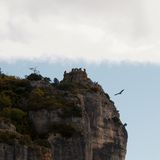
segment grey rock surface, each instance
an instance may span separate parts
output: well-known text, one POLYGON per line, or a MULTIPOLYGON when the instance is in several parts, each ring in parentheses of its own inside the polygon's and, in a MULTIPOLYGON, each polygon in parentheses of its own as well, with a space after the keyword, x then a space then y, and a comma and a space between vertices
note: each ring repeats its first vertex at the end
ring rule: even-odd
POLYGON ((52 155, 50 150, 46 150, 44 152, 43 149, 37 146, 27 147, 29 146, 21 145, 17 143, 11 145, 7 144, 4 142, 5 143, 0 143, 0 160, 50 160, 52 159, 52 155))

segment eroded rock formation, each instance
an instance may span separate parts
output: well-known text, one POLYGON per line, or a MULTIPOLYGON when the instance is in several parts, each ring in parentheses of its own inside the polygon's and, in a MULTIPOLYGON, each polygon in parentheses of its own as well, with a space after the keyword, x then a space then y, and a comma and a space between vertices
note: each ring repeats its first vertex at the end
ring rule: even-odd
MULTIPOLYGON (((0 150, 0 160, 125 160, 127 140, 127 132, 122 122, 121 122, 119 113, 107 94, 103 90, 101 86, 97 83, 92 82, 87 76, 86 70, 76 69, 72 69, 72 71, 68 73, 64 72, 64 78, 58 86, 50 86, 51 93, 59 100, 51 104, 50 108, 48 104, 39 108, 29 110, 28 115, 35 133, 41 137, 45 138, 49 142, 50 146, 46 147, 38 146, 33 143, 29 144, 22 144, 16 139, 11 143, 7 143, 1 137, 0 150)), ((7 129, 12 131, 9 132, 16 132, 13 124, 5 124, 3 120, 0 124, 0 130, 7 129)), ((50 88, 48 84, 46 88, 50 88)), ((31 141, 34 141, 33 137, 31 141)))

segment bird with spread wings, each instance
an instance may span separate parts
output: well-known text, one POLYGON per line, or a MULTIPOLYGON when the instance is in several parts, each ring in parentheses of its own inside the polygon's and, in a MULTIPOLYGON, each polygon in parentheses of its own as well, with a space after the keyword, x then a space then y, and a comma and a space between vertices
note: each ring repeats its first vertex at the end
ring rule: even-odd
POLYGON ((124 90, 124 89, 119 92, 113 95, 115 95, 116 96, 122 94, 122 93, 124 90))

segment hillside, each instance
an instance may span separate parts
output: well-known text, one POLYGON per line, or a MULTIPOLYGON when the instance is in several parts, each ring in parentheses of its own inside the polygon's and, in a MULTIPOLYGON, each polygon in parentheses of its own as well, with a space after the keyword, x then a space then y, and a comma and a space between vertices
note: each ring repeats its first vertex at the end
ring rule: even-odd
POLYGON ((120 120, 119 113, 110 98, 108 94, 104 92, 101 86, 97 83, 93 82, 88 77, 85 69, 73 69, 68 74, 65 70, 63 80, 59 82, 56 77, 52 83, 48 77, 44 77, 38 73, 35 72, 27 76, 23 79, 16 77, 3 74, 0 75, 0 156, 0 160, 124 160, 126 154, 127 136, 127 132, 124 125, 120 120))

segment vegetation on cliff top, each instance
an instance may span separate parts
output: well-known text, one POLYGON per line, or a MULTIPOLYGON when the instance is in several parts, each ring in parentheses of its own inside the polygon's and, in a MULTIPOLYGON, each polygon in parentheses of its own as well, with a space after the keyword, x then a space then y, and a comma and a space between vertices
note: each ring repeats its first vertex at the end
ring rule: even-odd
MULTIPOLYGON (((82 117, 82 111, 80 107, 78 107, 76 103, 69 98, 67 99, 68 94, 75 97, 75 93, 82 92, 97 92, 97 89, 83 84, 61 81, 60 83, 56 77, 53 82, 47 77, 43 77, 41 74, 34 72, 24 78, 21 78, 13 76, 6 75, 1 73, 0 76, 0 118, 4 120, 8 121, 12 124, 15 125, 17 133, 25 135, 27 136, 17 136, 17 134, 6 131, 5 133, 0 131, 0 140, 4 139, 8 139, 8 142, 11 143, 10 139, 20 139, 26 143, 30 142, 30 140, 34 141, 41 144, 48 144, 43 142, 43 137, 37 135, 30 120, 29 116, 29 112, 33 110, 48 109, 46 110, 61 109, 60 117, 64 119, 71 117, 82 117)), ((73 135, 73 134, 77 132, 75 128, 71 125, 59 124, 55 124, 52 129, 52 133, 59 133, 65 137, 69 137, 73 135)))

